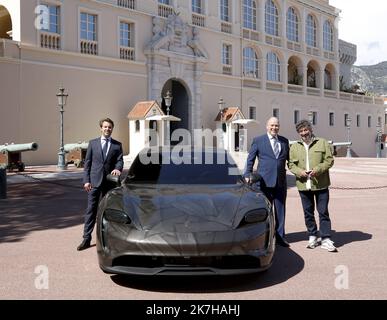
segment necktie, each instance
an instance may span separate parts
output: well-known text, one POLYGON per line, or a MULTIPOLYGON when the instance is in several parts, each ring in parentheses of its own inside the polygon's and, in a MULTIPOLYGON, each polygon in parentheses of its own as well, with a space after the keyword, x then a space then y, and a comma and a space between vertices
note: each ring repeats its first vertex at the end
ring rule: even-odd
POLYGON ((103 152, 103 159, 105 160, 107 155, 108 145, 108 139, 104 138, 106 139, 102 139, 105 141, 105 144, 104 144, 102 152, 103 152))
POLYGON ((273 137, 274 142, 273 149, 275 157, 278 158, 280 152, 279 147, 279 143, 278 139, 274 138, 273 137))

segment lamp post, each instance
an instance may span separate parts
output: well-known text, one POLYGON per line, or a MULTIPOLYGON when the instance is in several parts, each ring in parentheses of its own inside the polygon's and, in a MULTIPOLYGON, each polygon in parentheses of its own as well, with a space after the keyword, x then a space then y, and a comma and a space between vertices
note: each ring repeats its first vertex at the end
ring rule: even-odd
MULTIPOLYGON (((164 96, 164 99, 167 110, 167 116, 171 115, 170 114, 170 109, 172 102, 173 97, 169 89, 166 94, 166 96, 164 96)), ((166 124, 167 125, 166 129, 165 144, 168 145, 170 144, 170 121, 168 118, 166 124)))
POLYGON ((352 120, 350 116, 348 116, 346 120, 347 136, 348 143, 347 148, 347 152, 346 156, 347 158, 351 158, 351 143, 350 145, 351 139, 351 134, 350 132, 351 128, 351 124, 352 120))
POLYGON ((380 123, 378 123, 376 129, 377 127, 377 158, 381 158, 381 140, 382 132, 380 123))
POLYGON ((168 90, 165 97, 164 97, 166 108, 167 106, 167 115, 169 115, 170 111, 170 109, 173 97, 171 94, 172 93, 168 90))
POLYGON ((65 161, 64 143, 63 124, 63 120, 64 106, 66 105, 68 94, 64 93, 65 89, 62 87, 60 87, 59 91, 56 95, 58 100, 58 105, 60 108, 61 119, 60 124, 60 150, 58 154, 58 165, 57 165, 60 170, 65 170, 67 167, 65 161))
POLYGON ((220 135, 220 146, 221 148, 225 148, 226 147, 224 141, 224 134, 226 131, 223 126, 224 126, 223 120, 223 116, 224 108, 225 103, 222 97, 221 96, 218 102, 218 105, 220 117, 221 128, 220 135))

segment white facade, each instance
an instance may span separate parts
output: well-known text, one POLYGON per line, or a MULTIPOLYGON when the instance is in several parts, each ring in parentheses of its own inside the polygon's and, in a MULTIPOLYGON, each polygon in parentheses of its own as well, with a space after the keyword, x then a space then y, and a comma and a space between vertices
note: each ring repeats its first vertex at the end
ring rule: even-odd
POLYGON ((272 0, 197 0, 194 7, 191 0, 171 0, 169 5, 153 0, 38 0, 34 1, 0 0, 0 93, 1 99, 0 144, 38 141, 39 151, 25 154, 24 160, 28 164, 56 163, 59 146, 59 112, 55 96, 60 85, 64 86, 69 96, 65 111, 64 130, 65 144, 91 139, 99 134, 98 120, 107 116, 115 121, 114 137, 123 142, 125 152, 129 153, 129 132, 127 115, 138 101, 157 100, 165 113, 164 95, 169 90, 173 94, 171 114, 181 119, 170 128, 201 129, 216 129, 215 117, 218 113, 218 101, 222 96, 227 106, 238 106, 247 118, 255 117, 259 124, 248 129, 248 145, 254 136, 265 132, 265 121, 274 113, 279 115, 282 134, 293 140, 297 138, 293 121, 306 117, 310 111, 315 112, 315 133, 334 141, 347 141, 347 131, 344 124, 345 117, 351 117, 352 124, 350 133, 354 152, 360 156, 375 157, 376 124, 380 119, 384 129, 385 111, 382 99, 349 94, 340 91, 340 64, 338 31, 336 27, 337 11, 328 1, 272 0))

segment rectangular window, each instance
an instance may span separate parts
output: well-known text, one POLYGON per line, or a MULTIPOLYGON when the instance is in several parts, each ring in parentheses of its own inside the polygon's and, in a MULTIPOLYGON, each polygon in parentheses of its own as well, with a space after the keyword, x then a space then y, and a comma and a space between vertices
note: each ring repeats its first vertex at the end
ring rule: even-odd
POLYGON ((274 108, 273 111, 273 117, 275 117, 279 119, 280 113, 278 108, 274 108))
POLYGON ((249 119, 257 120, 255 119, 257 119, 256 114, 256 107, 254 107, 250 106, 249 109, 249 119))
POLYGON ((329 115, 329 126, 334 126, 335 122, 335 117, 333 112, 330 112, 329 115))
POLYGON ((93 41, 97 41, 97 15, 90 14, 86 13, 81 13, 81 38, 82 40, 93 41))
POLYGON ((48 8, 49 18, 48 28, 42 28, 42 31, 60 34, 60 7, 55 5, 44 5, 48 8))
POLYGON ((348 127, 348 123, 349 115, 348 114, 344 114, 344 127, 348 127))
POLYGON ((356 117, 356 123, 357 127, 360 127, 361 125, 361 116, 358 114, 356 117))
POLYGON ((300 112, 299 110, 295 110, 294 113, 294 124, 297 124, 300 120, 300 112))
POLYGON ((170 5, 170 0, 158 0, 159 3, 167 5, 170 5))
POLYGON ((377 122, 377 126, 382 126, 382 117, 379 116, 377 122))
POLYGON ((368 124, 368 128, 371 128, 372 126, 372 117, 370 116, 368 116, 368 122, 367 120, 368 124))
POLYGON ((203 14, 203 11, 202 0, 192 0, 192 12, 195 13, 199 14, 203 14))
POLYGON ((220 17, 222 21, 228 22, 230 21, 229 12, 229 0, 220 0, 220 17))
POLYGON ((225 65, 232 65, 232 58, 231 56, 232 46, 227 44, 223 44, 222 55, 222 64, 225 65))
POLYGON ((120 22, 120 46, 127 47, 133 47, 133 39, 132 41, 133 33, 133 24, 126 23, 124 22, 120 22))
POLYGON ((312 125, 317 125, 317 112, 312 112, 312 125))

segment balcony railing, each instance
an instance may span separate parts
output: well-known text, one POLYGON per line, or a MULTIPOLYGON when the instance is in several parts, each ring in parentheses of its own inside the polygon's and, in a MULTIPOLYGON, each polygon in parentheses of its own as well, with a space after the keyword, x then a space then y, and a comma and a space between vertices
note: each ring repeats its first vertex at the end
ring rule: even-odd
POLYGON ((232 75, 232 65, 223 65, 223 74, 230 75, 232 75))
POLYGON ((243 38, 255 41, 260 41, 260 33, 254 30, 248 29, 243 29, 243 38))
POLYGON ((316 56, 320 56, 320 50, 318 48, 307 46, 306 51, 306 53, 312 55, 316 56))
POLYGON ((60 35, 55 33, 41 32, 40 37, 40 44, 42 48, 52 49, 56 50, 60 50, 61 48, 61 37, 60 35))
POLYGON ((308 87, 307 90, 307 94, 313 96, 320 96, 320 89, 311 87, 308 87))
POLYGON ((243 85, 244 87, 255 88, 261 88, 261 80, 256 78, 247 78, 243 79, 243 85))
POLYGON ((117 0, 117 4, 118 6, 130 9, 136 9, 136 0, 117 0))
POLYGON ((126 47, 120 47, 120 59, 127 60, 135 60, 135 52, 134 48, 126 47))
POLYGON ((335 59, 335 53, 326 51, 324 51, 324 56, 326 59, 333 60, 335 59))
POLYGON ((325 89, 324 94, 325 97, 332 98, 336 98, 336 91, 333 90, 325 89))
POLYGON ((279 47, 282 47, 282 41, 280 37, 273 36, 269 35, 266 35, 265 40, 265 41, 267 44, 279 47))
POLYGON ((288 92, 290 93, 303 94, 303 86, 300 85, 288 84, 288 92))
POLYGON ((81 40, 80 47, 80 49, 81 53, 86 54, 94 55, 98 55, 98 42, 94 41, 85 40, 81 40))
POLYGON ((228 22, 222 21, 221 24, 221 30, 222 32, 231 34, 232 32, 232 24, 228 22))
POLYGON ((266 85, 266 89, 268 90, 275 91, 283 91, 283 84, 279 82, 267 81, 266 85))
POLYGON ((192 24, 200 27, 205 27, 205 15, 194 13, 192 13, 192 24))
POLYGON ((174 13, 174 8, 172 6, 159 3, 158 6, 158 15, 161 17, 167 18, 174 13))
POLYGON ((302 52, 302 48, 300 43, 295 42, 291 41, 287 41, 287 48, 294 51, 302 52))

